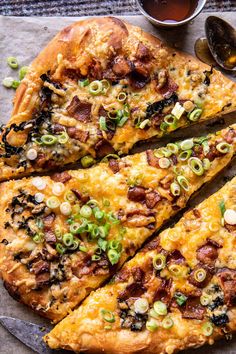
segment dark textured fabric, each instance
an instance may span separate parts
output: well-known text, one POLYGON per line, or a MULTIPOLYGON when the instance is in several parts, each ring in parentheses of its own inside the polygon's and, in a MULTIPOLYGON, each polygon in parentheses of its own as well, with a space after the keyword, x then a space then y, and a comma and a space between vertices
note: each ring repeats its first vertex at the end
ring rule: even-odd
MULTIPOLYGON (((7 16, 80 16, 103 15, 129 15, 138 14, 139 12, 135 4, 135 0, 0 0, 0 14, 7 16)), ((236 11, 236 0, 227 0, 223 1, 217 0, 208 0, 208 1, 203 11, 236 11)))

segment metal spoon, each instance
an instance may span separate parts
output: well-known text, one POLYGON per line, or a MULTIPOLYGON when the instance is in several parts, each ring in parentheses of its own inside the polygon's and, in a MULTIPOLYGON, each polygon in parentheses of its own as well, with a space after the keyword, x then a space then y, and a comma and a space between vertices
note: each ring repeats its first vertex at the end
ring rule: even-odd
POLYGON ((214 16, 211 16, 206 19, 205 28, 206 36, 209 48, 212 55, 217 63, 222 67, 227 70, 236 71, 236 31, 230 24, 218 17, 214 16))

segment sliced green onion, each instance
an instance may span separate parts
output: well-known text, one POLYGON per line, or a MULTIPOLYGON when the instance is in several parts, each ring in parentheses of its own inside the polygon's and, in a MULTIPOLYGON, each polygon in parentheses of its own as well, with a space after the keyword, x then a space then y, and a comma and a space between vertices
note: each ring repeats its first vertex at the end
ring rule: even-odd
POLYGON ((150 120, 148 119, 146 119, 140 123, 139 127, 140 129, 144 129, 148 126, 150 125, 150 120))
POLYGON ((75 240, 74 238, 72 245, 67 247, 71 250, 76 250, 79 246, 80 241, 79 240, 75 240))
POLYGON ((176 292, 174 295, 174 297, 178 305, 180 306, 184 305, 187 300, 187 295, 186 297, 183 293, 179 292, 176 292))
POLYGON ((64 199, 67 201, 72 202, 76 201, 76 196, 73 192, 73 191, 70 190, 66 192, 64 196, 64 199))
POLYGON ((186 151, 182 151, 179 155, 179 157, 178 157, 180 161, 185 161, 189 159, 192 154, 192 150, 184 150, 186 151))
POLYGON ((101 83, 103 88, 103 93, 107 93, 107 92, 111 86, 108 80, 104 79, 100 81, 102 82, 101 83))
POLYGON ((194 279, 198 282, 203 282, 205 279, 207 274, 205 270, 206 269, 200 268, 198 269, 194 272, 194 279))
POLYGON ((189 183, 186 177, 180 175, 178 176, 177 177, 177 181, 183 190, 184 189, 186 191, 190 190, 189 189, 189 183))
POLYGON ((126 116, 122 117, 118 122, 117 125, 118 127, 122 127, 127 121, 129 118, 128 116, 126 116))
POLYGON ((153 306, 155 311, 158 315, 163 315, 161 316, 167 315, 167 307, 165 303, 161 301, 156 301, 153 306))
POLYGON ((20 83, 21 82, 17 80, 13 80, 12 86, 11 86, 13 89, 17 89, 19 87, 20 83))
POLYGON ((81 87, 85 87, 89 85, 90 81, 89 83, 89 79, 83 79, 85 80, 81 80, 80 79, 79 84, 81 87))
POLYGON ((209 170, 209 169, 211 165, 211 163, 209 159, 208 158, 204 158, 202 162, 204 170, 209 170))
POLYGON ((62 132, 61 134, 57 136, 58 140, 59 143, 62 144, 66 144, 68 142, 69 138, 68 134, 66 132, 62 132))
POLYGON ((116 159, 120 159, 120 157, 116 154, 109 154, 107 155, 100 161, 104 162, 108 162, 109 158, 116 159))
POLYGON ((134 309, 135 313, 142 314, 146 313, 149 309, 149 304, 147 299, 143 298, 138 298, 134 303, 134 309))
POLYGON ((175 182, 173 182, 172 184, 171 182, 170 189, 170 190, 173 196, 179 196, 181 192, 179 184, 175 182))
POLYGON ((200 301, 201 305, 205 306, 209 305, 209 304, 211 301, 211 299, 209 295, 205 294, 203 294, 202 296, 201 294, 200 301))
POLYGON ((58 208, 60 204, 60 200, 57 197, 53 196, 51 197, 50 197, 46 200, 46 204, 48 208, 53 209, 54 209, 58 208))
POLYGON ((87 156, 82 157, 80 161, 83 168, 87 168, 91 166, 96 162, 94 158, 90 155, 85 155, 87 156))
POLYGON ((92 255, 91 259, 93 260, 91 261, 97 261, 101 260, 101 256, 94 254, 96 255, 92 255))
POLYGON ((92 214, 92 208, 91 210, 90 206, 86 205, 83 205, 80 210, 80 214, 82 217, 89 218, 92 214))
POLYGON ((67 233, 65 234, 64 234, 62 238, 63 242, 66 247, 69 247, 73 244, 74 240, 72 233, 67 233))
POLYGON ((213 325, 209 322, 205 322, 207 323, 204 323, 202 327, 202 331, 205 336, 210 336, 212 335, 214 330, 213 325))
POLYGON ((176 264, 172 264, 168 266, 168 268, 171 274, 176 277, 179 278, 177 277, 182 277, 184 274, 184 268, 180 265, 176 264))
POLYGON ((202 114, 203 110, 199 108, 194 109, 190 114, 189 112, 188 116, 189 120, 193 121, 197 121, 200 117, 202 114))
POLYGON ((110 229, 110 226, 107 222, 105 225, 101 226, 98 227, 98 229, 100 237, 105 238, 109 233, 110 229))
POLYGON ((99 119, 99 125, 101 130, 107 131, 107 129, 106 118, 103 116, 102 115, 99 119))
POLYGON ((43 229, 44 225, 43 220, 42 219, 38 217, 35 222, 36 226, 40 229, 43 229))
POLYGON ((112 328, 112 326, 110 325, 104 326, 104 329, 107 330, 111 330, 112 328))
POLYGON ((159 163, 160 168, 165 169, 169 168, 171 164, 170 160, 168 158, 164 157, 162 158, 160 158, 159 163))
POLYGON ((228 153, 231 147, 231 145, 225 142, 222 142, 216 145, 216 149, 220 152, 224 154, 228 153))
POLYGON ((225 204, 224 200, 221 200, 219 204, 220 212, 221 212, 221 216, 224 217, 224 214, 226 210, 225 204))
POLYGON ((103 206, 105 207, 109 207, 110 205, 110 201, 106 199, 104 199, 103 202, 103 206))
POLYGON ((187 150, 192 149, 192 148, 194 145, 193 139, 187 139, 181 142, 180 143, 180 148, 183 150, 187 150))
POLYGON ((194 173, 195 174, 199 176, 203 175, 204 171, 203 165, 201 160, 200 159, 195 157, 191 157, 188 161, 188 165, 190 168, 194 173))
POLYGON ((117 98, 118 101, 120 102, 124 102, 126 100, 127 96, 128 95, 124 92, 120 92, 117 98))
POLYGON ((177 119, 176 117, 171 114, 168 115, 167 114, 164 118, 164 121, 167 125, 172 127, 176 127, 177 119))
POLYGON ((102 93, 103 91, 103 85, 101 81, 96 80, 92 82, 89 85, 89 93, 93 95, 98 95, 102 93))
POLYGON ((169 329, 173 327, 174 323, 171 317, 169 316, 168 316, 164 318, 162 322, 162 327, 165 329, 169 329))
POLYGON ((157 330, 158 328, 159 322, 152 318, 146 322, 146 327, 148 331, 153 332, 157 330))
POLYGON ((160 253, 156 255, 153 258, 153 265, 154 269, 159 270, 163 269, 164 268, 165 268, 166 263, 166 259, 165 255, 164 255, 160 253))
POLYGON ((97 210, 97 212, 96 210, 94 214, 95 218, 95 219, 100 220, 102 220, 104 217, 105 213, 103 211, 99 210, 97 210))
POLYGON ((166 146, 169 151, 173 154, 177 154, 179 150, 179 149, 178 145, 173 143, 168 143, 170 144, 166 144, 168 145, 166 146))
POLYGON ((41 138, 42 143, 46 145, 52 145, 56 143, 57 143, 58 140, 56 136, 51 135, 47 134, 48 135, 43 135, 41 138))
POLYGON ((23 80, 26 75, 28 72, 29 68, 26 66, 24 66, 20 68, 19 73, 19 79, 22 80, 23 80))
POLYGON ((41 243, 42 242, 44 238, 44 234, 43 233, 39 233, 37 234, 33 237, 33 241, 36 243, 41 243))
POLYGON ((80 251, 85 253, 88 252, 88 248, 83 245, 79 245, 79 249, 80 251))
POLYGON ((11 88, 14 81, 15 80, 11 77, 7 77, 3 79, 2 84, 3 86, 7 88, 11 88))
POLYGON ((178 102, 177 101, 174 107, 171 112, 171 114, 175 116, 178 120, 181 118, 185 111, 185 110, 182 105, 178 102))
POLYGON ((97 207, 98 203, 97 200, 93 199, 90 199, 86 204, 90 206, 92 208, 93 208, 97 207))
POLYGON ((113 323, 115 322, 115 318, 114 314, 110 311, 103 309, 101 311, 101 315, 102 317, 106 322, 113 323))
POLYGON ((107 216, 108 220, 114 224, 119 224, 120 222, 119 218, 118 220, 116 216, 114 216, 112 212, 108 213, 107 216))
POLYGON ((154 155, 159 158, 164 157, 162 156, 166 157, 170 157, 172 154, 172 152, 168 149, 166 147, 162 147, 156 150, 154 150, 154 155))
POLYGON ((150 308, 149 315, 149 316, 157 319, 159 318, 159 316, 153 308, 151 310, 150 308))
POLYGON ((98 241, 98 245, 101 249, 101 250, 105 252, 106 251, 108 242, 105 240, 101 238, 99 238, 98 241))
POLYGON ((120 253, 119 253, 115 250, 114 249, 110 249, 107 254, 108 256, 108 258, 111 264, 113 265, 118 263, 120 258, 120 253))
POLYGON ((8 57, 7 60, 7 64, 13 69, 17 69, 18 67, 18 62, 16 58, 14 57, 8 57))
POLYGON ((92 226, 91 233, 92 239, 94 239, 98 237, 99 237, 99 229, 97 225, 93 224, 92 226))
POLYGON ((72 211, 72 210, 71 206, 69 202, 63 202, 62 204, 61 202, 60 209, 61 213, 64 215, 70 215, 72 211))
POLYGON ((55 227, 54 232, 56 236, 56 237, 58 240, 62 239, 62 231, 60 225, 56 224, 55 227))
POLYGON ((166 132, 167 128, 168 130, 169 125, 167 123, 163 122, 160 124, 160 130, 164 132, 166 132))
MULTIPOLYGON (((73 234, 79 234, 81 232, 81 228, 82 224, 78 223, 74 223, 70 225, 70 232, 73 234)), ((84 226, 87 224, 82 225, 84 226)))
POLYGON ((109 249, 113 249, 119 252, 122 250, 122 244, 117 240, 110 240, 108 243, 108 247, 109 249))
POLYGON ((65 247, 61 244, 59 243, 57 243, 56 246, 56 251, 60 254, 64 254, 66 251, 65 247))

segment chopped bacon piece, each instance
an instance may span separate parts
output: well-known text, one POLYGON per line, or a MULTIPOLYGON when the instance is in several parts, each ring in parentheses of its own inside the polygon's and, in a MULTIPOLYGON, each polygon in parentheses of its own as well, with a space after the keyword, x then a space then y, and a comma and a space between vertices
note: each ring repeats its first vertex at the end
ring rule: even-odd
POLYGON ((172 93, 176 92, 176 90, 177 90, 179 86, 178 86, 169 76, 164 86, 159 89, 160 94, 162 94, 164 98, 168 98, 170 97, 172 93))
POLYGON ((179 250, 175 250, 171 252, 167 255, 167 260, 166 258, 167 263, 173 263, 171 262, 175 263, 180 264, 185 262, 185 258, 184 257, 179 250))
POLYGON ((115 151, 111 144, 106 140, 104 139, 100 139, 95 145, 96 156, 99 158, 102 158, 109 154, 111 154, 115 153, 115 151))
POLYGON ((33 263, 31 268, 33 273, 37 275, 45 272, 49 272, 50 266, 49 262, 45 261, 41 259, 33 263))
POLYGON ((51 230, 46 230, 44 234, 45 241, 50 244, 52 244, 56 243, 57 240, 55 235, 53 231, 51 230))
POLYGON ((145 275, 144 271, 139 267, 133 267, 131 271, 135 282, 140 282, 142 283, 144 279, 145 275))
POLYGON ((141 202, 145 201, 146 196, 145 191, 146 189, 143 187, 136 186, 134 187, 129 187, 128 194, 128 199, 135 202, 141 202))
POLYGON ((236 237, 236 225, 232 225, 225 223, 224 227, 231 233, 235 234, 236 237))
POLYGON ((222 154, 217 150, 215 145, 209 145, 210 150, 207 154, 206 157, 211 161, 212 161, 217 157, 221 156, 222 154))
POLYGON ((130 78, 130 84, 133 89, 141 89, 147 85, 150 81, 150 74, 146 65, 139 61, 138 61, 134 63, 134 67, 135 66, 131 73, 130 78))
POLYGON ((75 81, 79 82, 77 81, 82 78, 80 71, 76 69, 64 69, 63 74, 64 76, 69 78, 70 79, 74 81, 75 81))
POLYGON ((199 210, 195 208, 192 210, 192 211, 195 217, 197 218, 201 218, 201 214, 199 210))
POLYGON ((44 225, 44 229, 50 229, 52 226, 56 216, 54 213, 52 213, 48 215, 43 218, 44 225))
POLYGON ((188 278, 189 283, 190 283, 195 286, 199 288, 203 288, 204 287, 208 284, 212 277, 212 275, 209 271, 209 270, 206 266, 199 264, 192 270, 188 278), (206 276, 204 280, 200 282, 195 279, 195 275, 198 269, 204 269, 206 273, 206 276))
POLYGON ((160 194, 156 191, 153 191, 146 194, 146 203, 147 207, 151 209, 155 207, 157 203, 161 200, 161 198, 160 194))
POLYGON ((144 61, 148 61, 152 56, 151 52, 148 47, 147 47, 141 42, 139 42, 136 53, 136 58, 141 60, 144 61))
POLYGON ((131 63, 126 59, 122 56, 117 56, 114 60, 112 68, 112 70, 119 78, 127 76, 130 73, 132 68, 131 67, 131 63))
POLYGON ((160 240, 159 239, 155 239, 151 241, 146 244, 142 250, 146 252, 147 251, 155 250, 159 250, 160 248, 159 244, 160 240))
POLYGON ((68 129, 67 127, 67 132, 70 138, 71 138, 81 141, 83 143, 84 143, 88 140, 89 136, 89 132, 87 131, 81 130, 74 127, 69 127, 68 129))
POLYGON ((90 199, 91 198, 87 195, 84 195, 79 191, 75 189, 72 189, 72 191, 75 195, 77 198, 77 199, 81 200, 83 204, 87 203, 90 199))
POLYGON ((236 133, 234 129, 229 129, 227 133, 225 134, 224 138, 227 143, 231 144, 234 140, 235 136, 236 138, 236 133))
POLYGON ((119 163, 116 159, 113 159, 109 160, 109 166, 113 172, 114 173, 118 173, 120 169, 119 164, 119 163))
POLYGON ((149 165, 153 167, 157 167, 158 169, 159 165, 158 158, 155 156, 153 150, 147 150, 146 153, 147 157, 147 161, 149 165))
POLYGON ((198 248, 197 253, 197 258, 201 263, 210 265, 214 265, 216 258, 217 260, 218 254, 217 247, 213 245, 214 244, 208 242, 208 243, 198 248))
POLYGON ((225 302, 227 305, 228 306, 235 306, 236 304, 236 271, 235 269, 223 268, 218 271, 217 275, 220 279, 223 288, 224 294, 225 302))
POLYGON ((156 291, 154 295, 154 297, 153 301, 159 301, 159 300, 167 304, 169 304, 171 300, 171 294, 170 290, 172 283, 172 279, 162 279, 162 281, 160 285, 156 291))
POLYGON ((58 123, 57 123, 53 125, 52 128, 53 133, 57 133, 60 132, 65 131, 65 127, 62 125, 58 123))
POLYGON ((70 174, 68 172, 64 171, 65 172, 58 173, 54 173, 51 177, 52 180, 56 182, 60 182, 65 183, 71 179, 72 178, 70 174))
POLYGON ((101 63, 97 60, 93 60, 93 61, 89 66, 89 71, 88 69, 89 77, 96 80, 101 80, 102 78, 102 68, 101 63))
POLYGON ((119 295, 119 300, 125 300, 131 297, 139 297, 147 290, 143 285, 141 282, 136 282, 129 284, 119 295))
POLYGON ((91 110, 92 104, 88 102, 86 102, 80 101, 78 97, 76 96, 74 96, 71 102, 67 108, 67 113, 68 111, 69 115, 73 117, 77 120, 84 122, 89 122, 91 119, 91 110))
POLYGON ((46 155, 43 153, 39 153, 37 159, 35 161, 37 166, 41 168, 42 168, 46 165, 45 164, 47 161, 46 155))
POLYGON ((36 275, 36 279, 37 287, 40 288, 49 284, 50 278, 50 274, 47 272, 46 272, 36 275))
POLYGON ((182 316, 183 318, 192 319, 202 320, 204 318, 205 308, 200 304, 200 300, 199 297, 195 297, 193 296, 188 298, 184 306, 181 306, 180 309, 182 313, 182 316))

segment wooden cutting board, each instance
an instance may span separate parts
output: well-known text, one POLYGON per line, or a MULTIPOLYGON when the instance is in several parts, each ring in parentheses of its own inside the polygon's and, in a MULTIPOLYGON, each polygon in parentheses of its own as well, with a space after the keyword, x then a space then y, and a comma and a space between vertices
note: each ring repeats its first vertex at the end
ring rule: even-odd
MULTIPOLYGON (((58 31, 67 25, 82 18, 72 17, 43 17, 39 18, 27 17, 0 17, 0 81, 7 76, 14 76, 16 79, 18 74, 6 66, 6 58, 10 56, 17 57, 21 65, 28 65, 32 60, 58 31)), ((190 53, 194 55, 194 44, 196 39, 204 35, 204 23, 207 16, 212 15, 219 15, 219 13, 204 13, 199 16, 187 26, 170 30, 162 29, 157 29, 152 25, 142 16, 128 16, 123 18, 135 25, 139 26, 164 40, 170 45, 190 53)), ((26 320, 46 326, 48 322, 33 313, 26 307, 16 302, 8 295, 0 282, 0 315, 4 315, 11 316, 26 320)), ((5 330, 0 325, 0 354, 32 354, 33 352, 22 344, 5 330)), ((224 340, 211 347, 207 346, 201 349, 187 351, 186 354, 223 354, 236 354, 236 339, 226 343, 224 340)), ((14 90, 7 90, 0 85, 0 120, 3 124, 8 121, 12 107, 12 99, 14 96, 14 90)), ((192 203, 192 205, 199 202, 219 188, 224 182, 224 176, 231 176, 236 174, 236 163, 233 163, 229 169, 216 180, 211 186, 207 186, 192 203)), ((209 131, 220 129, 223 127, 222 123, 213 127, 205 126, 187 129, 184 133, 185 136, 203 134, 209 131)), ((236 22, 235 13, 231 12, 220 13, 221 17, 230 22, 236 27, 236 22)), ((232 114, 230 119, 226 119, 226 124, 230 124, 234 119, 232 114)), ((180 138, 183 132, 178 132, 174 136, 180 138)))

